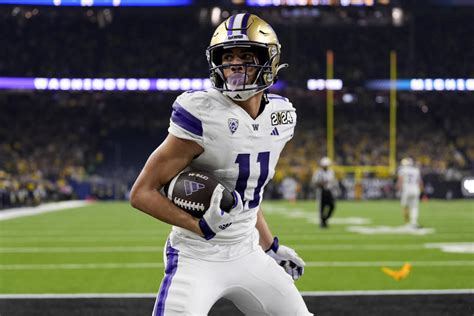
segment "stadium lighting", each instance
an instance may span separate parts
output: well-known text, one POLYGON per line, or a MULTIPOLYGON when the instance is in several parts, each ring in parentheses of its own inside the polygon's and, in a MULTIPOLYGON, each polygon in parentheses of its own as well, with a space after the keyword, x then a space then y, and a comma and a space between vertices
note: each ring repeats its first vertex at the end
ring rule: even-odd
POLYGON ((208 78, 121 78, 42 78, 0 77, 0 89, 23 90, 50 90, 73 91, 166 91, 173 91, 200 90, 207 89, 212 86, 208 78))
POLYGON ((397 26, 401 26, 403 23, 404 14, 402 9, 397 7, 396 7, 392 9, 392 17, 393 25, 399 27, 397 26))
POLYGON ((221 9, 218 7, 214 7, 211 12, 211 22, 214 26, 218 25, 221 20, 221 9))
MULTIPOLYGON (((352 6, 367 6, 367 7, 375 5, 375 0, 341 0, 337 1, 331 0, 246 0, 246 5, 251 6, 314 6, 345 6, 343 7, 352 6)), ((387 5, 390 3, 390 0, 377 0, 378 4, 387 5)))
POLYGON ((152 7, 157 6, 188 6, 193 4, 193 0, 0 0, 0 4, 19 5, 33 5, 56 6, 66 6, 101 7, 108 6, 112 7, 123 6, 148 6, 152 7))
POLYGON ((341 90, 343 86, 343 84, 342 80, 338 79, 309 79, 307 82, 307 89, 310 90, 327 90, 325 89, 332 90, 341 90))
MULTIPOLYGON (((418 78, 412 79, 402 79, 396 80, 395 84, 397 90, 410 91, 474 91, 474 79, 472 78, 465 79, 459 78, 450 78, 446 79, 438 78, 426 78, 424 79, 418 78)), ((373 90, 389 90, 391 84, 390 80, 370 80, 365 85, 366 88, 373 90)))

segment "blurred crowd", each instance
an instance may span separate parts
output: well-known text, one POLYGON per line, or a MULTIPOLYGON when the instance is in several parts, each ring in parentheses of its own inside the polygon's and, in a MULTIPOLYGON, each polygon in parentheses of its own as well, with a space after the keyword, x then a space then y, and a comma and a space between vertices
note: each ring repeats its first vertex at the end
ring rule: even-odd
MULTIPOLYGON (((306 81, 311 78, 324 78, 326 73, 325 54, 328 49, 334 50, 335 60, 335 77, 343 79, 346 87, 335 93, 334 118, 335 165, 387 165, 389 157, 389 96, 387 91, 371 91, 361 87, 364 80, 389 78, 389 51, 395 49, 398 55, 398 74, 400 78, 472 78, 474 74, 474 47, 465 43, 465 34, 474 34, 469 13, 458 11, 447 13, 435 11, 425 13, 412 11, 403 27, 358 25, 329 27, 306 21, 295 22, 264 11, 257 13, 274 25, 283 46, 282 60, 292 66, 280 76, 288 85, 280 93, 292 99, 298 113, 298 127, 294 138, 284 151, 274 182, 278 183, 288 177, 296 178, 302 186, 307 186, 319 159, 326 154, 326 93, 306 91, 306 81)), ((0 209, 22 205, 35 205, 43 201, 79 198, 127 198, 127 191, 148 155, 165 138, 172 102, 178 93, 146 92, 135 93, 101 92, 6 92, 0 92, 0 209), (90 183, 86 190, 81 184, 85 182, 90 183)), ((204 52, 214 28, 204 11, 177 9, 139 9, 41 8, 5 6, 0 9, 0 76, 29 77, 87 77, 204 78, 209 74, 204 52)), ((397 161, 406 155, 415 158, 422 168, 423 174, 433 174, 455 179, 474 169, 473 97, 472 92, 399 92, 397 114, 397 161)))

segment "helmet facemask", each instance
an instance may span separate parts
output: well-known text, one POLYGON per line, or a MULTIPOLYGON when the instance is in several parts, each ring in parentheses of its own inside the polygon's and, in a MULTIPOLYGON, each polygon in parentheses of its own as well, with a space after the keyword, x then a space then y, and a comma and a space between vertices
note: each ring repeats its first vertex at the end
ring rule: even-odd
POLYGON ((208 48, 207 53, 208 60, 210 67, 210 74, 211 80, 215 88, 234 100, 243 101, 248 99, 259 92, 268 88, 274 83, 274 78, 272 70, 272 65, 278 57, 278 50, 269 48, 269 45, 248 42, 244 43, 241 42, 235 45, 223 44, 217 45, 208 48), (222 57, 225 51, 236 47, 248 48, 255 55, 253 62, 247 62, 239 64, 228 64, 222 62, 222 57), (224 74, 224 70, 232 67, 243 68, 243 72, 236 72, 230 75, 226 78, 224 74), (255 70, 255 77, 252 82, 248 82, 249 75, 250 77, 255 70), (269 55, 272 51, 274 55, 269 55))

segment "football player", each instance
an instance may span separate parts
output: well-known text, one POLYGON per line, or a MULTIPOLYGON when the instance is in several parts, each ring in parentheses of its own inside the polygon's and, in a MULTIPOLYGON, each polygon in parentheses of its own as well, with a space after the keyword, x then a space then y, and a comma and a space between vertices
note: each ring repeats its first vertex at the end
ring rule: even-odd
POLYGON ((332 165, 330 157, 323 157, 319 164, 321 168, 316 171, 313 175, 312 179, 312 183, 316 186, 316 190, 317 204, 319 204, 320 224, 320 228, 327 228, 329 219, 332 215, 334 211, 335 207, 335 201, 334 192, 337 187, 337 181, 333 170, 328 168, 332 165))
POLYGON ((418 221, 420 192, 423 191, 423 181, 419 169, 415 164, 412 158, 406 157, 401 160, 401 165, 398 171, 398 176, 396 186, 397 190, 400 194, 400 199, 406 225, 411 228, 420 228, 418 221))
POLYGON ((164 250, 165 272, 154 307, 153 315, 207 315, 214 303, 221 298, 230 299, 245 315, 311 315, 293 282, 303 274, 304 262, 293 249, 280 245, 277 237, 272 235, 260 207, 265 186, 273 176, 282 149, 293 136, 296 120, 295 108, 285 97, 269 94, 265 91, 276 81, 279 70, 287 65, 279 65, 281 49, 277 36, 271 26, 255 15, 243 13, 231 16, 216 29, 206 52, 213 88, 206 91, 188 91, 179 96, 173 104, 168 137, 150 156, 132 188, 130 200, 133 207, 173 226, 164 250), (214 191, 210 207, 200 220, 181 210, 157 191, 182 170, 186 168, 211 172, 224 185, 234 190, 237 201, 230 213, 223 213, 219 208, 223 188, 219 185, 214 191))

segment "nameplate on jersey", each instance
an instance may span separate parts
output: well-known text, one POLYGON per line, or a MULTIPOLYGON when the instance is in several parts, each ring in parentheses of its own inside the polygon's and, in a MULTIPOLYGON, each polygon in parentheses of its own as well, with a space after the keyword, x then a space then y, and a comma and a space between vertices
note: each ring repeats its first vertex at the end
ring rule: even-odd
POLYGON ((278 111, 280 112, 275 112, 271 114, 271 122, 272 126, 278 125, 289 124, 293 124, 294 122, 292 114, 292 111, 278 111))

